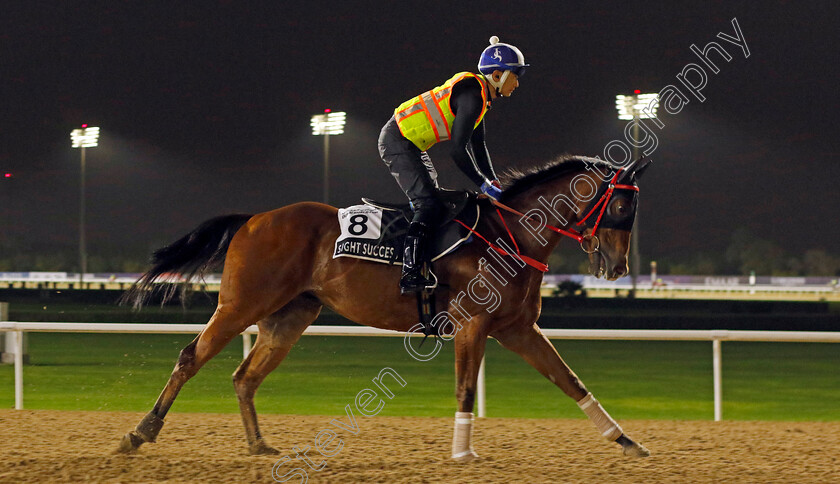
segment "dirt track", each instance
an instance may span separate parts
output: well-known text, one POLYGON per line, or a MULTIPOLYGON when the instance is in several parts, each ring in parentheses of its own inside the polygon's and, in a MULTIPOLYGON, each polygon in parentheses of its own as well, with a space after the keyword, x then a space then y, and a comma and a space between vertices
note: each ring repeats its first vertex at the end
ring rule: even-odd
MULTIPOLYGON (((633 461, 622 456, 618 445, 602 441, 587 420, 484 419, 477 421, 474 442, 481 459, 464 465, 448 461, 452 419, 432 418, 357 417, 358 435, 337 431, 345 445, 320 473, 309 469, 309 482, 597 482, 840 482, 840 423, 797 423, 678 421, 622 421, 624 428, 653 452, 651 458, 633 461)), ((272 466, 282 456, 254 457, 247 455, 240 419, 236 414, 170 414, 157 443, 145 445, 138 454, 129 456, 111 454, 121 436, 138 422, 142 414, 127 413, 0 410, 0 482, 272 482, 272 466)), ((268 442, 287 454, 294 447, 312 446, 316 433, 328 427, 332 417, 264 415, 261 423, 268 442)), ((294 468, 289 462, 280 468, 283 474, 294 468)), ((321 458, 313 449, 308 455, 321 458)))

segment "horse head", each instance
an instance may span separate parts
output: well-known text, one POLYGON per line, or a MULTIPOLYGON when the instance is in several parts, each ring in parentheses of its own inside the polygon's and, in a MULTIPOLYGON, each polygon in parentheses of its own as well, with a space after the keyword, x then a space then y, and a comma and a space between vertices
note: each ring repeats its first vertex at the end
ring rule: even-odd
POLYGON ((628 257, 633 226, 637 209, 639 191, 637 181, 648 167, 651 161, 644 158, 633 162, 625 168, 617 170, 612 177, 603 179, 595 195, 581 214, 577 225, 586 225, 580 247, 589 255, 589 271, 593 275, 611 280, 615 280, 629 273, 628 257))
POLYGON ((533 169, 528 172, 514 172, 504 193, 503 198, 526 212, 521 222, 541 247, 532 244, 531 251, 544 257, 558 244, 561 237, 555 237, 550 245, 539 233, 545 228, 577 240, 582 250, 588 254, 590 265, 589 270, 595 276, 615 280, 627 274, 631 232, 635 218, 638 195, 637 180, 649 166, 650 160, 643 159, 637 160, 625 167, 618 167, 595 158, 565 157, 544 167, 533 169), (561 223, 559 227, 552 226, 551 215, 561 223))

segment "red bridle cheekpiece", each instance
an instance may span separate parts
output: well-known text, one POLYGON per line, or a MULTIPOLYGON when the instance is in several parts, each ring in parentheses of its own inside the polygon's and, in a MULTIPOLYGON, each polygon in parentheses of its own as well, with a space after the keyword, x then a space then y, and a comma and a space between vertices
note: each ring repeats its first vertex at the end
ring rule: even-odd
MULTIPOLYGON (((596 233, 615 190, 627 190, 638 192, 639 188, 634 185, 616 184, 623 170, 618 170, 610 181, 604 193, 593 203, 587 207, 587 211, 583 218, 576 222, 575 226, 587 225, 592 227, 592 234, 585 235, 581 232, 570 228, 564 229, 547 224, 538 223, 543 228, 551 230, 559 234, 575 239, 581 245, 581 249, 587 253, 593 253, 599 251, 600 243, 596 233), (596 247, 591 250, 586 250, 583 245, 583 241, 588 238, 596 240, 596 247), (597 217, 594 223, 590 224, 586 222, 595 214, 597 209, 597 217)), ((480 238, 499 254, 512 256, 542 272, 548 272, 548 265, 522 254, 514 237, 507 225, 499 209, 533 220, 533 218, 493 199, 490 199, 492 204, 496 206, 496 211, 517 253, 513 254, 494 244, 458 219, 454 219, 473 234, 480 238)), ((629 225, 632 226, 632 219, 629 225)))

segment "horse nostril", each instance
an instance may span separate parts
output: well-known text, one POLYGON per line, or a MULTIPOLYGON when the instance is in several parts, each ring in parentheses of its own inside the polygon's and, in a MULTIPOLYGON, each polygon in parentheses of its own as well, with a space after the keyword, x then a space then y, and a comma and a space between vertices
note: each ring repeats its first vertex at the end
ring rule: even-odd
POLYGON ((627 269, 626 265, 616 265, 614 268, 614 274, 619 277, 623 276, 627 273, 627 269))

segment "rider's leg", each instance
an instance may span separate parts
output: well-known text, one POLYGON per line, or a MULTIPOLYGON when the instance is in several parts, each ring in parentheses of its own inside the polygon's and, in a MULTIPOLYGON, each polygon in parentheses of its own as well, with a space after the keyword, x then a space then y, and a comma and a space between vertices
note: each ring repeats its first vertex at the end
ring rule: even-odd
POLYGON ((379 140, 379 152, 383 161, 409 200, 432 198, 437 197, 437 174, 428 154, 422 151, 400 133, 393 118, 382 129, 379 140))
POLYGON ((430 246, 433 239, 433 235, 442 211, 441 203, 435 198, 416 198, 412 200, 415 210, 414 216, 405 239, 402 275, 400 281, 400 289, 402 294, 406 294, 421 291, 427 288, 433 288, 435 284, 434 280, 423 271, 424 266, 430 262, 431 256, 431 250, 430 246))
POLYGON ((442 211, 442 206, 437 197, 437 174, 427 153, 423 152, 401 134, 393 118, 382 129, 379 140, 379 149, 380 155, 399 185, 413 205, 415 213, 406 238, 403 263, 403 272, 400 283, 400 289, 403 294, 420 291, 434 283, 422 275, 423 266, 430 257, 428 247, 442 211))

